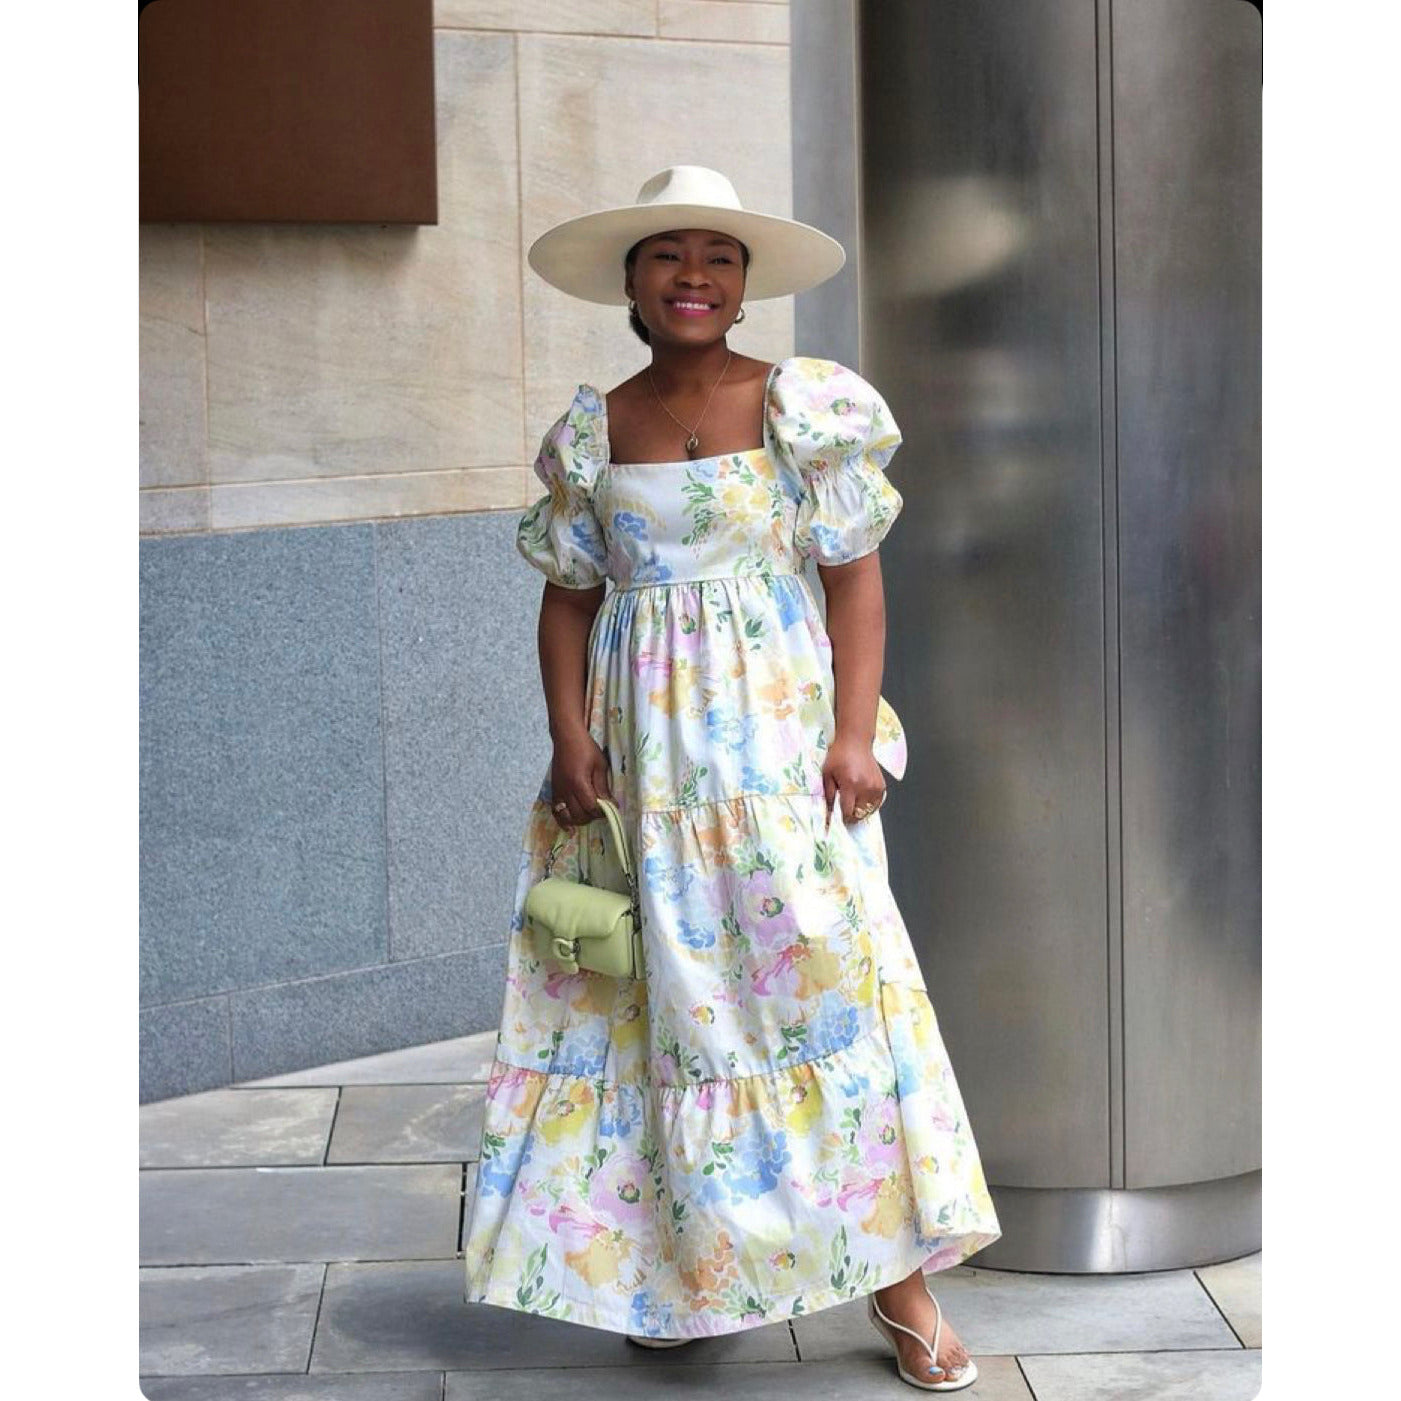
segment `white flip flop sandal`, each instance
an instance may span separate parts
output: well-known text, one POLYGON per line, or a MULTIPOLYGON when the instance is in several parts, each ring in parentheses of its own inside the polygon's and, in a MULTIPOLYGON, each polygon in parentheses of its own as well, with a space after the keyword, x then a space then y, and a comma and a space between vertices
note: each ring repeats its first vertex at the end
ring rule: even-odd
POLYGON ((628 1340, 638 1345, 655 1348, 664 1348, 678 1346, 693 1341, 689 1338, 673 1338, 651 1337, 641 1335, 625 1334, 628 1340))
POLYGON ((937 1354, 942 1325, 942 1312, 937 1300, 929 1290, 926 1279, 925 1288, 935 1306, 936 1316, 933 1344, 911 1329, 888 1318, 880 1308, 873 1293, 868 1296, 868 1317, 876 1328, 896 1352, 897 1372, 902 1380, 915 1387, 931 1391, 956 1391, 972 1385, 979 1375, 976 1364, 972 1359, 956 1372, 941 1368, 945 1375, 938 1381, 921 1379, 906 1371, 901 1361, 894 1330, 898 1330, 919 1341, 929 1353, 930 1364, 937 1368, 937 1354))

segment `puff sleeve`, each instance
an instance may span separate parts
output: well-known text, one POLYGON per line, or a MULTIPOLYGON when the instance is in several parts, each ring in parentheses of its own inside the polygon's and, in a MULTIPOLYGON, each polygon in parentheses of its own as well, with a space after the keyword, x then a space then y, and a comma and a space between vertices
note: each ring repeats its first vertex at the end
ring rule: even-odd
POLYGON ((887 465, 903 438, 882 395, 858 373, 834 361, 802 357, 786 362, 773 387, 775 436, 781 451, 795 467, 802 490, 795 529, 795 544, 801 554, 827 566, 848 563, 877 549, 903 507, 903 498, 886 477, 887 465))
POLYGON ((516 538, 518 552, 552 582, 562 587, 574 589, 597 587, 607 576, 607 549, 605 535, 592 506, 592 489, 600 463, 598 420, 602 409, 596 391, 582 384, 569 408, 545 433, 533 472, 548 489, 519 519, 516 538))

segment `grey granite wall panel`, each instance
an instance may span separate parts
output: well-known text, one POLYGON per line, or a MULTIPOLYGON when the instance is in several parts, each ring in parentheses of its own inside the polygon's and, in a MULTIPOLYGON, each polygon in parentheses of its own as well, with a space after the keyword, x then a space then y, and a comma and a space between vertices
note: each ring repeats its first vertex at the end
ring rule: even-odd
POLYGON ((358 525, 144 541, 141 552, 141 990, 143 1003, 167 1002, 380 962, 388 955, 383 776, 372 526, 358 525))
POLYGON ((517 512, 385 523, 376 527, 383 669, 392 960, 408 959, 501 943, 508 935, 528 810, 549 765, 550 750, 535 640, 542 578, 521 559, 514 545, 517 512))
POLYGON ((510 922, 528 811, 548 768, 550 745, 535 641, 542 580, 515 550, 515 510, 385 522, 146 540, 141 546, 142 1101, 494 1028, 501 1008, 510 922))
POLYGON ((146 1102, 229 1085, 233 1070, 228 997, 220 997, 146 1008, 139 1013, 139 1060, 140 1100, 146 1102))
POLYGON ((467 1034, 497 1026, 503 1003, 506 945, 501 945, 232 994, 233 1079, 240 1081, 287 1073, 314 1065, 467 1034))

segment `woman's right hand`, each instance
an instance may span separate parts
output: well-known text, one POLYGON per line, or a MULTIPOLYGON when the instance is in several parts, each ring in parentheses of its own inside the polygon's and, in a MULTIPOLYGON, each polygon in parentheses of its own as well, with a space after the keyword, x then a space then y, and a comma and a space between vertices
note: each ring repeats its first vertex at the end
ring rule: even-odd
POLYGON ((598 797, 612 798, 608 760, 602 749, 586 730, 555 740, 551 770, 552 810, 561 827, 571 828, 604 817, 597 801, 598 797))

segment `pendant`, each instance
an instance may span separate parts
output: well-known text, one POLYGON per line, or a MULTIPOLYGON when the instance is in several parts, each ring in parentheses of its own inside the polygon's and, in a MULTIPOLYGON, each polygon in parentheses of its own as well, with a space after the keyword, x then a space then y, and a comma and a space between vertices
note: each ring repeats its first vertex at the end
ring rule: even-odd
POLYGON ((686 442, 685 446, 689 456, 694 457, 699 447, 699 438, 693 433, 686 442))

